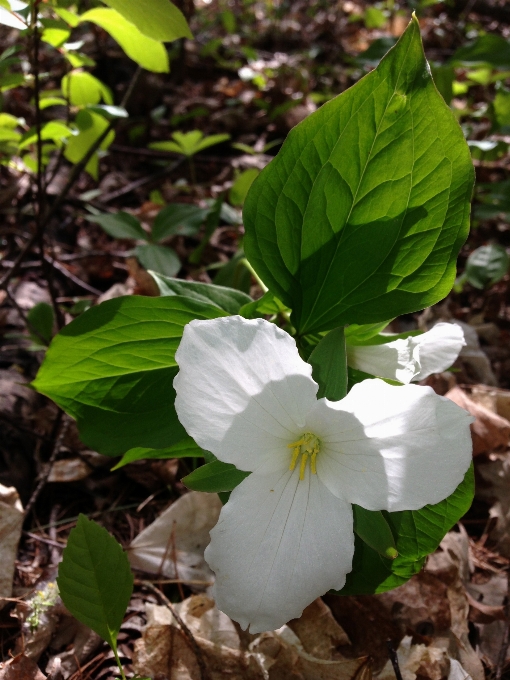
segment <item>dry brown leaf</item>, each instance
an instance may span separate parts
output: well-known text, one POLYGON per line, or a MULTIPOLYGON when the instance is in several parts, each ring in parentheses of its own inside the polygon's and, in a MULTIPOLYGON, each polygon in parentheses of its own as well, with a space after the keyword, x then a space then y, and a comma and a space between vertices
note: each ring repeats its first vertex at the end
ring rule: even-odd
POLYGON ((52 466, 48 478, 48 482, 69 482, 78 481, 87 477, 92 473, 92 469, 81 457, 74 457, 55 461, 52 466))
POLYGON ((334 652, 340 647, 350 645, 350 641, 346 633, 334 618, 330 608, 319 598, 305 608, 300 618, 290 621, 288 625, 302 642, 305 651, 317 658, 324 659, 331 659, 334 652))
POLYGON ((132 567, 148 573, 160 574, 168 578, 178 578, 195 586, 205 588, 215 577, 203 558, 204 551, 210 540, 209 533, 217 522, 222 505, 217 495, 191 491, 171 505, 150 525, 133 540, 128 549, 128 556, 132 567))
POLYGON ((0 680, 46 680, 46 676, 41 671, 34 661, 23 655, 19 655, 4 663, 0 663, 0 680))
POLYGON ((510 422, 481 405, 472 400, 460 387, 456 386, 448 392, 445 396, 450 399, 459 406, 467 411, 476 418, 475 422, 471 424, 471 430, 473 442, 473 454, 474 456, 484 453, 491 453, 498 449, 507 448, 510 437, 510 422))

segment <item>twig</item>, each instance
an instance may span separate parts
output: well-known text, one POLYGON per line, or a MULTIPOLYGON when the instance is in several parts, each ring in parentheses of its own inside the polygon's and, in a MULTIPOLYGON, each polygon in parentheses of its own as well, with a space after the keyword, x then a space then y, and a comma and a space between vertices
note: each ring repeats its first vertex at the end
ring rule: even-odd
POLYGON ((403 680, 401 672, 399 665, 398 657, 393 644, 392 640, 387 640, 387 647, 389 655, 390 660, 393 667, 396 678, 396 680, 403 680))
POLYGON ((28 516, 32 509, 47 481, 51 472, 53 465, 60 451, 61 446, 68 429, 70 421, 68 417, 64 415, 63 411, 59 410, 55 425, 55 429, 58 433, 49 459, 44 470, 40 476, 39 481, 26 506, 24 514, 25 518, 28 516))
POLYGON ((193 635, 175 609, 173 605, 167 597, 163 594, 161 590, 148 581, 135 581, 148 589, 161 599, 161 600, 170 611, 180 627, 196 657, 200 672, 201 680, 211 680, 205 662, 202 651, 196 641, 193 635))
POLYGON ((166 167, 151 175, 138 179, 119 189, 101 197, 100 202, 103 204, 123 196, 135 190, 152 183, 170 174, 182 164, 186 160, 182 157, 166 167))
POLYGON ((0 290, 5 290, 7 286, 10 281, 18 272, 24 259, 27 254, 32 248, 36 242, 38 236, 35 232, 28 240, 9 270, 6 273, 0 281, 0 290))
POLYGON ((507 572, 507 591, 505 607, 505 620, 506 618, 505 628, 498 658, 495 674, 495 680, 501 680, 502 673, 505 666, 510 640, 510 568, 507 572))
POLYGON ((47 255, 44 255, 44 260, 49 263, 52 267, 68 278, 81 288, 87 291, 96 296, 99 296, 103 294, 102 292, 78 278, 70 272, 62 265, 57 261, 51 258, 47 255))

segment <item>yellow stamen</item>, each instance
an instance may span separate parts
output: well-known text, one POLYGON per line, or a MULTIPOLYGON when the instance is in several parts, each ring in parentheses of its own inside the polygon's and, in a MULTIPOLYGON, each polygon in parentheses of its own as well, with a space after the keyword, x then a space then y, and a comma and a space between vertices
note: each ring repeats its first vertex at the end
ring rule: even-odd
POLYGON ((299 476, 300 480, 304 480, 305 471, 308 457, 308 453, 304 452, 302 456, 300 467, 300 472, 299 476))
POLYGON ((289 448, 299 447, 307 442, 303 438, 295 442, 291 443, 286 446, 289 448))
POLYGON ((296 447, 293 452, 291 462, 289 468, 290 471, 294 470, 298 458, 300 453, 300 446, 296 446, 296 447))
POLYGON ((318 451, 318 447, 315 447, 311 457, 311 463, 310 461, 311 467, 311 472, 312 474, 316 474, 316 459, 318 451))

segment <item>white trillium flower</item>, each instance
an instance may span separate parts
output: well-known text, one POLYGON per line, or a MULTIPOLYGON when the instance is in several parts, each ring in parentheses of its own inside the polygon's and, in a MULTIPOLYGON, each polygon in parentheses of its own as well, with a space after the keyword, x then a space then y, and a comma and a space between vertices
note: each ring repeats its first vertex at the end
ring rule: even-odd
POLYGON ((370 510, 414 510, 448 497, 461 482, 471 460, 470 415, 451 401, 435 394, 431 388, 413 385, 393 386, 375 378, 355 385, 343 400, 336 402, 316 398, 318 386, 311 376, 312 368, 300 358, 294 339, 271 322, 232 316, 205 321, 192 321, 185 328, 176 356, 180 371, 173 382, 177 393, 175 405, 181 423, 201 447, 214 453, 218 459, 252 473, 234 489, 213 530, 205 557, 216 576, 214 595, 219 608, 253 633, 276 629, 300 615, 306 606, 330 589, 341 590, 352 567, 354 546, 352 502, 370 510))
POLYGON ((463 330, 459 324, 439 322, 432 329, 420 335, 401 338, 384 344, 361 346, 347 345, 347 358, 349 366, 373 375, 395 380, 407 384, 413 381, 420 381, 432 374, 443 371, 450 367, 457 358, 462 348, 466 343, 463 330))

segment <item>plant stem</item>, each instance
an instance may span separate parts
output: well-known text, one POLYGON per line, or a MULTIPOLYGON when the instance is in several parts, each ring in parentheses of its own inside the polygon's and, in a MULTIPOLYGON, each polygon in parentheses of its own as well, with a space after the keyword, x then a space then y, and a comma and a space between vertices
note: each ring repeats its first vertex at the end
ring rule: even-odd
POLYGON ((112 650, 114 654, 116 662, 120 671, 122 680, 127 680, 123 670, 123 668, 118 655, 117 649, 112 647, 112 650))

